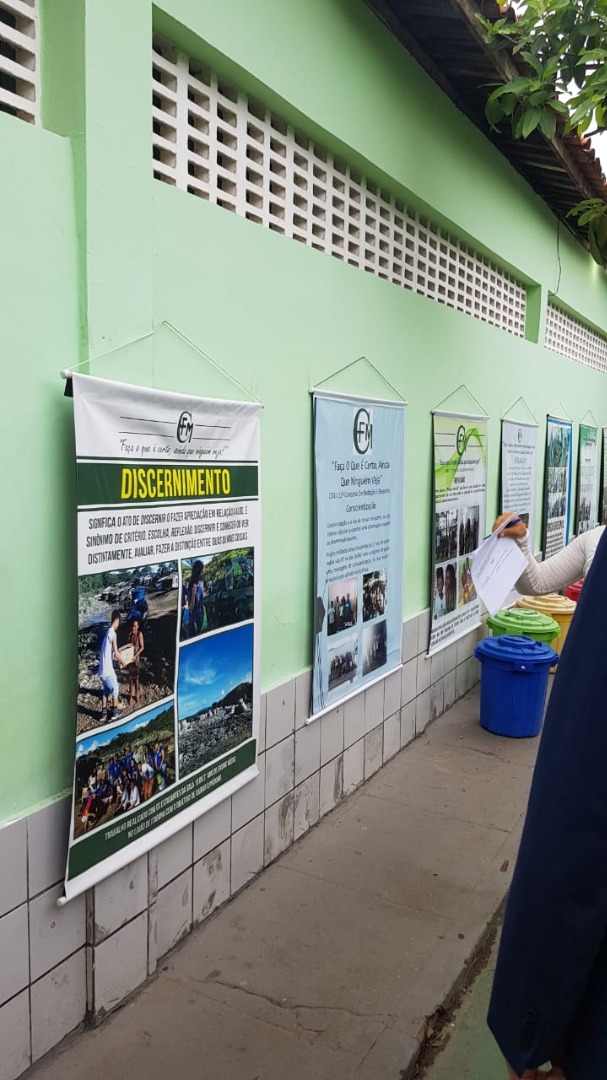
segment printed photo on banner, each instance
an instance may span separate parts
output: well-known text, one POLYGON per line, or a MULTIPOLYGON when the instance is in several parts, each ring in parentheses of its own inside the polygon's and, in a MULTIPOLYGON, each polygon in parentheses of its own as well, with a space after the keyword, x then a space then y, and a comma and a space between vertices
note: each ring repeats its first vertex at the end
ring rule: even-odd
POLYGON ((454 611, 457 605, 456 566, 453 562, 435 567, 435 580, 433 604, 433 610, 434 620, 454 611))
POLYGON ((570 428, 564 425, 556 424, 552 424, 548 432, 547 463, 548 469, 559 468, 568 470, 571 434, 570 428))
POLYGON ((358 640, 356 635, 349 635, 339 640, 341 641, 328 651, 329 664, 328 687, 329 692, 338 687, 352 682, 356 678, 358 667, 358 640))
POLYGON ((327 634, 330 636, 343 630, 352 628, 357 623, 358 605, 358 584, 356 577, 346 579, 328 584, 327 634))
POLYGON ((435 556, 436 562, 440 562, 457 557, 458 551, 458 510, 442 510, 435 514, 435 529, 436 539, 435 556))
POLYGON ((253 683, 253 624, 246 624, 230 630, 199 638, 180 647, 177 698, 179 775, 181 779, 238 746, 252 736, 253 683))
POLYGON ((384 666, 387 661, 387 631, 386 622, 382 621, 363 627, 363 676, 384 666))
POLYGON ((472 558, 466 557, 459 560, 459 565, 458 572, 459 576, 458 585, 458 606, 462 607, 476 599, 476 593, 472 578, 472 558))
POLYGON ((77 839, 98 827, 134 810, 175 782, 174 706, 172 700, 109 729, 105 729, 76 743, 76 752, 73 821, 73 838, 77 839))
POLYGON ((572 428, 572 423, 548 416, 547 422, 546 461, 544 479, 544 495, 543 546, 544 558, 549 557, 563 548, 567 544, 570 512, 572 428))
POLYGON ((174 690, 179 579, 176 562, 172 562, 105 572, 79 577, 77 735, 110 723, 126 715, 172 695, 174 690))
POLYGON ((479 544, 479 506, 463 507, 459 512, 459 556, 466 555, 473 553, 477 548, 479 544))
POLYGON ((254 614, 254 550, 250 547, 181 560, 182 582, 180 640, 185 641, 210 631, 234 625, 253 618, 254 614))
POLYGON ((387 603, 387 569, 383 569, 363 574, 363 622, 385 615, 387 603))

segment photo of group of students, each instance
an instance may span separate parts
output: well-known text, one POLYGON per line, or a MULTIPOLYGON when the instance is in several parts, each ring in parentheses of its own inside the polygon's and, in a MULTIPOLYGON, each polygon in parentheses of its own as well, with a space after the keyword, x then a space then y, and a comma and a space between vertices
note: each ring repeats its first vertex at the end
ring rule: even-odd
POLYGON ((479 545, 479 530, 480 510, 479 505, 465 508, 459 511, 459 556, 471 554, 476 551, 479 545))
POLYGON ((384 568, 363 575, 363 622, 385 615, 387 596, 387 572, 384 568))
POLYGON ((456 558, 458 553, 458 513, 457 509, 437 511, 435 517, 435 559, 437 563, 456 558))
POLYGON ((548 471, 547 490, 549 494, 561 494, 567 491, 568 477, 568 469, 561 467, 550 467, 548 471))
POLYGON ((565 493, 549 498, 548 515, 547 515, 550 520, 554 519, 565 518, 567 511, 567 497, 565 493))
POLYGON ((74 839, 79 837, 148 801, 175 781, 174 707, 172 702, 115 728, 80 741, 76 746, 76 772, 74 814, 74 839))
POLYGON ((329 651, 329 670, 328 689, 332 690, 347 682, 351 682, 356 678, 358 667, 358 642, 356 634, 349 636, 337 646, 329 651))
POLYGON ((327 633, 331 636, 344 630, 352 628, 357 623, 358 609, 358 583, 355 577, 330 584, 328 588, 327 633))

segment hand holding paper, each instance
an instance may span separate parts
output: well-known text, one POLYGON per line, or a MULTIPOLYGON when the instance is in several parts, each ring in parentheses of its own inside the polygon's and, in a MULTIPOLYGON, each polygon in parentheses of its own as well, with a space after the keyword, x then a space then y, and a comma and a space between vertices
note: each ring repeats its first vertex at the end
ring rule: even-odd
POLYGON ((506 515, 498 527, 479 547, 474 556, 471 571, 474 584, 477 593, 491 615, 495 614, 505 602, 527 564, 527 560, 514 539, 500 535, 516 515, 506 515))

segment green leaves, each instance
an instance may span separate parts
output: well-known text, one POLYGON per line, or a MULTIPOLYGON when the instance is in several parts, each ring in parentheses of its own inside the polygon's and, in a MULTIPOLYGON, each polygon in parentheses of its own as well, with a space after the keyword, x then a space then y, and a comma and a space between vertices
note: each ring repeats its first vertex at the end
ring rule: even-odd
POLYGON ((586 228, 589 250, 596 262, 603 266, 607 265, 607 205, 600 197, 581 201, 566 215, 577 219, 577 223, 580 228, 586 228))
POLYGON ((556 116, 554 112, 548 108, 544 108, 540 112, 539 126, 545 137, 550 140, 556 135, 556 116))
POLYGON ((521 136, 525 139, 535 130, 540 122, 540 118, 542 114, 542 110, 537 106, 532 106, 523 113, 521 120, 521 136))
MULTIPOLYGON (((607 0, 527 0, 518 10, 516 23, 504 18, 493 23, 481 18, 487 43, 497 49, 507 49, 519 65, 520 74, 508 82, 493 89, 486 106, 487 118, 492 130, 507 122, 515 138, 526 139, 538 131, 549 141, 555 137, 560 119, 568 130, 583 134, 594 129, 607 129, 607 0)), ((571 213, 580 228, 586 230, 589 248, 594 258, 603 265, 607 262, 607 204, 600 198, 581 202, 571 213)))

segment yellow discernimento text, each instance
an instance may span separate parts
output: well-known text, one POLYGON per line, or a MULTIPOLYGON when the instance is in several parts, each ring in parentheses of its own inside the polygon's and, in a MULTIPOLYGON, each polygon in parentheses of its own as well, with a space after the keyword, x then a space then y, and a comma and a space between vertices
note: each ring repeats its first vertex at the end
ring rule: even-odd
POLYGON ((179 468, 171 469, 155 466, 146 468, 122 468, 121 491, 121 499, 127 500, 148 499, 166 499, 192 497, 226 496, 230 494, 231 486, 230 470, 223 468, 179 468))

